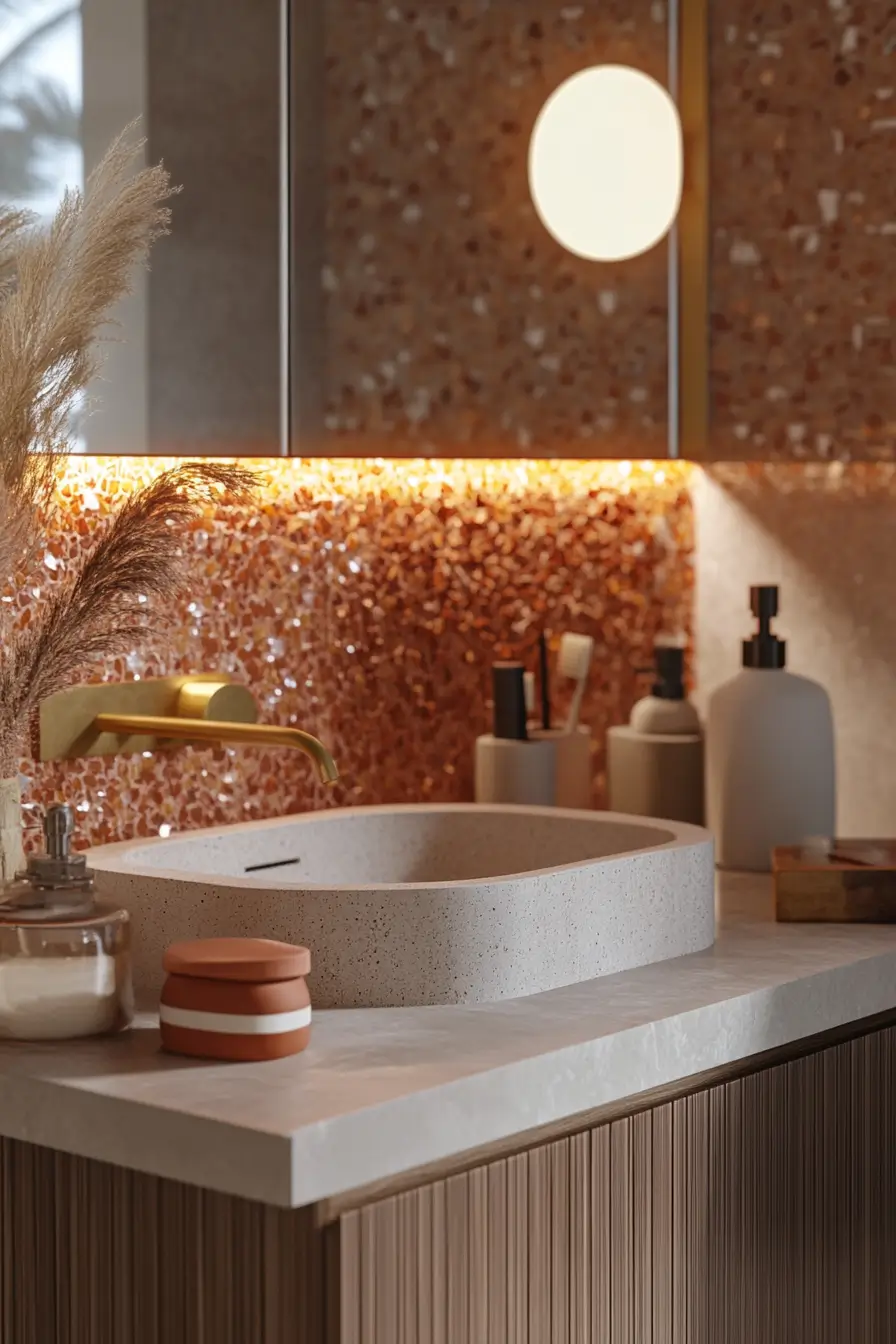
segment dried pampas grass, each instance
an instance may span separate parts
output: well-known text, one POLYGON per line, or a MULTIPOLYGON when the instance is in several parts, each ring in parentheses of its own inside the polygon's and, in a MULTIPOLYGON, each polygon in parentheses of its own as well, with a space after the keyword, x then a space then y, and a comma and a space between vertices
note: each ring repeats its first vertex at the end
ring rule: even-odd
POLYGON ((85 192, 67 190, 48 229, 43 229, 21 211, 0 211, 0 539, 0 574, 13 573, 32 556, 40 535, 42 514, 50 504, 60 461, 69 449, 69 425, 75 403, 99 368, 98 340, 110 324, 110 310, 129 289, 134 266, 145 263, 153 240, 167 231, 171 216, 166 202, 175 192, 162 165, 133 172, 133 161, 142 148, 128 129, 115 142, 88 180, 85 192))
POLYGON ((186 562, 181 543, 184 526, 222 491, 241 501, 250 497, 254 474, 238 466, 211 462, 190 462, 165 471, 126 501, 82 566, 45 598, 29 626, 5 639, 0 654, 0 779, 9 775, 32 713, 45 698, 70 684, 77 675, 102 660, 131 651, 167 621, 168 604, 183 588, 186 562), (147 596, 161 599, 153 608, 146 606, 147 596))
MULTIPOLYGON (((168 230, 171 186, 162 166, 131 171, 141 144, 131 144, 126 130, 88 180, 85 193, 67 192, 49 228, 42 231, 23 213, 0 210, 0 580, 11 586, 23 582, 43 544, 60 467, 70 449, 69 428, 73 406, 99 368, 97 342, 109 325, 110 310, 128 290, 133 267, 145 262, 153 240, 168 230)), ((164 472, 125 503, 82 566, 45 597, 26 631, 14 632, 8 612, 0 614, 0 779, 12 773, 29 716, 42 699, 67 685, 95 661, 126 652, 150 633, 182 586, 185 564, 179 541, 184 525, 223 491, 245 500, 254 476, 240 467, 208 461, 188 463, 164 472), (143 602, 148 595, 160 598, 149 618, 143 602)))

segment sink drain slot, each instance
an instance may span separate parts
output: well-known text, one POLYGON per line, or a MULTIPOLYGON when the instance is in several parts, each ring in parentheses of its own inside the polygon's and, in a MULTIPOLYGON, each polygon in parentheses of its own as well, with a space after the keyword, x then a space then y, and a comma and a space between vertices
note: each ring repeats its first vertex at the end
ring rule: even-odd
POLYGON ((251 865, 244 866, 244 873, 248 873, 300 864, 301 859, 297 856, 290 858, 286 858, 281 860, 265 862, 251 865))

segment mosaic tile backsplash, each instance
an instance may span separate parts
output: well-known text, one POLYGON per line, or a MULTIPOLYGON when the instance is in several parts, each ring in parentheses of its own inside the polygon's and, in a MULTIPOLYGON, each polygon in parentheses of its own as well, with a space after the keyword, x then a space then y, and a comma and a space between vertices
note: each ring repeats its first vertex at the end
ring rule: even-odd
MULTIPOLYGON (((603 735, 645 689, 635 670, 649 660, 653 637, 663 631, 690 631, 693 535, 687 467, 662 463, 346 461, 294 462, 259 464, 263 480, 254 508, 218 508, 184 536, 194 578, 164 640, 95 671, 91 679, 115 680, 191 671, 227 671, 257 693, 262 719, 303 726, 329 744, 343 774, 335 789, 322 791, 303 755, 250 748, 179 748, 169 753, 57 763, 23 762, 31 810, 63 798, 77 807, 81 839, 93 843, 276 815, 327 805, 469 799, 472 795, 471 743, 489 725, 489 666, 495 656, 529 656, 540 629, 591 632, 597 641, 594 669, 582 716, 595 730, 595 799, 603 798, 603 735)), ((58 582, 134 483, 161 469, 162 460, 73 459, 61 486, 61 524, 48 541, 43 584, 58 582)), ((32 618, 33 594, 14 596, 23 624, 32 618)), ((557 709, 567 698, 558 686, 557 709)))

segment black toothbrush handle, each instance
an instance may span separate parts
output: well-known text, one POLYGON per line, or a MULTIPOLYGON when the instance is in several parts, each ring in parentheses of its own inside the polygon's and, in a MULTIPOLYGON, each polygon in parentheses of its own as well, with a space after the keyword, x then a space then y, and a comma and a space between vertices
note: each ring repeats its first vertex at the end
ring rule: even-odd
POLYGON ((495 738, 522 741, 527 741, 527 718, 525 700, 524 668, 521 662, 499 662, 492 665, 494 711, 493 734, 495 738))
POLYGON ((551 727, 551 711, 547 636, 543 630, 539 636, 539 673, 541 701, 542 728, 548 731, 551 727))

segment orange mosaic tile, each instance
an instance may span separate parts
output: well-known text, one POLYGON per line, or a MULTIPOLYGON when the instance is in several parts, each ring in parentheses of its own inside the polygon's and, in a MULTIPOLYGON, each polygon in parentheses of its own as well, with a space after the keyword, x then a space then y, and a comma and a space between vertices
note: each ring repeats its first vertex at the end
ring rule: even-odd
MULTIPOLYGON (((582 717, 595 730, 595 798, 601 799, 605 727, 623 718, 642 689, 634 669, 648 660, 653 637, 661 631, 690 629, 693 537, 687 467, 671 463, 341 461, 259 463, 263 479, 256 507, 235 510, 217 506, 184 536, 194 575, 164 639, 95 671, 94 679, 114 680, 190 671, 226 671, 254 690, 264 719, 302 726, 323 738, 342 769, 340 784, 324 793, 303 756, 277 751, 183 747, 150 755, 43 764, 24 761, 30 813, 61 798, 76 806, 82 840, 92 843, 287 813, 330 804, 466 799, 472 796, 472 739, 488 725, 489 664, 495 656, 529 656, 541 628, 590 632, 597 640, 595 667, 582 717)), ((43 584, 54 584, 89 546, 112 509, 135 483, 165 465, 157 460, 72 458, 60 488, 61 523, 48 540, 43 584)), ((20 622, 28 621, 34 594, 14 596, 20 622)))

